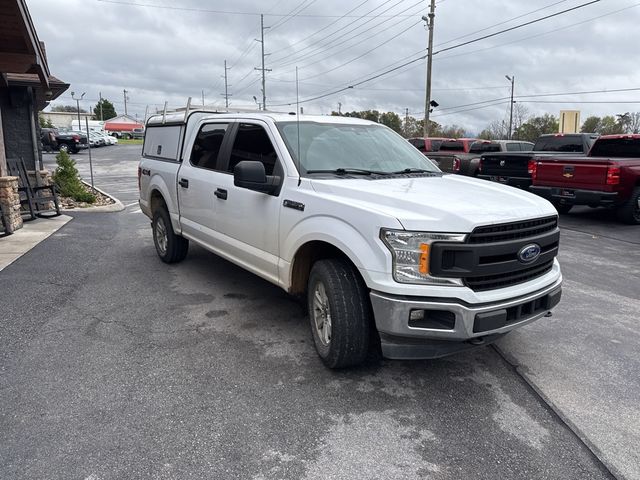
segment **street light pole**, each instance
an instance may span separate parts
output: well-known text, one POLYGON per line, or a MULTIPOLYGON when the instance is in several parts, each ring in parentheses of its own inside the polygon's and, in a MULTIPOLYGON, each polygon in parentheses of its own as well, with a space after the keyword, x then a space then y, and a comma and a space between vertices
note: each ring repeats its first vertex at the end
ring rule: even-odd
POLYGON ((432 64, 433 41, 433 37, 435 10, 435 0, 430 0, 430 10, 428 16, 424 16, 421 18, 427 22, 429 34, 428 35, 428 49, 427 62, 426 85, 425 108, 424 126, 423 130, 425 138, 429 136, 429 118, 431 98, 431 86, 432 64))
MULTIPOLYGON (((74 92, 72 91, 71 93, 72 99, 76 100, 77 104, 77 108, 78 126, 78 130, 82 129, 80 116, 79 101, 83 98, 86 93, 87 92, 83 92, 80 97, 81 98, 76 98, 74 92)), ((88 131, 87 133, 87 142, 88 140, 88 131)))
POLYGON ((514 75, 510 76, 505 74, 505 78, 511 82, 511 86, 510 109, 510 115, 509 126, 508 139, 511 140, 512 138, 513 114, 514 94, 514 85, 515 77, 514 75))

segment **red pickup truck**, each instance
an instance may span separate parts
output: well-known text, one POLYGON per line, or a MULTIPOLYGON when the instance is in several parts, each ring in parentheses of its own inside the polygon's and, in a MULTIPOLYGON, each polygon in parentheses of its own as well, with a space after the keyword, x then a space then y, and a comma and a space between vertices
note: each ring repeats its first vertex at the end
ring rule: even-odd
POLYGON ((534 162, 530 162, 529 168, 531 172, 533 184, 530 188, 531 191, 551 201, 560 213, 567 213, 575 205, 603 206, 615 209, 619 219, 625 223, 640 224, 640 134, 623 134, 601 136, 595 142, 586 156, 576 157, 564 156, 539 158, 534 162))

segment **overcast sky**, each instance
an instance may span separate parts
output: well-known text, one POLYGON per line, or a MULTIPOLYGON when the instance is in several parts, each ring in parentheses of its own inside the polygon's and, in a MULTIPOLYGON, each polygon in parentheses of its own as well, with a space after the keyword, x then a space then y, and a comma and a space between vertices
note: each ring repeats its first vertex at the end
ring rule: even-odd
MULTIPOLYGON (((427 13, 428 0, 198 0, 26 0, 41 41, 45 41, 51 72, 72 86, 55 104, 73 104, 69 91, 86 92, 82 107, 91 108, 100 94, 114 103, 118 113, 124 113, 123 90, 128 90, 128 113, 142 118, 147 107, 153 112, 168 100, 170 108, 184 105, 190 95, 195 103, 212 104, 224 106, 224 60, 228 65, 230 104, 237 107, 255 107, 254 95, 261 103, 260 60, 260 12, 264 15, 266 66, 269 70, 266 81, 267 107, 274 110, 293 111, 296 98, 295 67, 299 70, 299 97, 306 113, 328 114, 340 104, 342 111, 373 109, 424 116, 425 59, 342 92, 311 101, 304 101, 343 88, 425 55, 428 34, 422 16, 427 13)), ((510 84, 505 75, 515 75, 515 98, 533 114, 558 113, 562 109, 580 109, 583 121, 588 115, 609 115, 640 110, 640 68, 637 48, 640 3, 632 0, 603 0, 583 8, 447 51, 441 50, 579 5, 589 0, 529 0, 439 0, 436 5, 432 96, 439 104, 431 118, 443 124, 457 124, 476 134, 494 120, 508 119, 510 84), (613 93, 575 94, 568 93, 635 88, 639 90, 613 93), (554 93, 558 96, 521 97, 554 93)))

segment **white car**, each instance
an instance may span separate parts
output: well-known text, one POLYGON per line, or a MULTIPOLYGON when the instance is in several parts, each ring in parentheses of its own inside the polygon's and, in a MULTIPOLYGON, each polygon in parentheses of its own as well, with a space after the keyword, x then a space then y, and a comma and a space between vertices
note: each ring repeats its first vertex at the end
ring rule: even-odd
POLYGON ((114 137, 107 134, 103 131, 94 131, 94 133, 104 140, 104 144, 107 145, 114 145, 118 143, 118 139, 114 137))
POLYGON ((559 236, 557 210, 547 201, 524 191, 476 179, 444 173, 403 138, 382 125, 358 119, 263 113, 216 114, 197 112, 150 117, 138 172, 141 210, 152 219, 153 238, 158 255, 167 264, 185 259, 191 241, 296 295, 306 296, 315 347, 324 364, 333 369, 362 363, 369 348, 381 348, 384 357, 398 359, 433 358, 488 344, 514 329, 547 315, 560 300, 562 277, 557 259, 559 236))

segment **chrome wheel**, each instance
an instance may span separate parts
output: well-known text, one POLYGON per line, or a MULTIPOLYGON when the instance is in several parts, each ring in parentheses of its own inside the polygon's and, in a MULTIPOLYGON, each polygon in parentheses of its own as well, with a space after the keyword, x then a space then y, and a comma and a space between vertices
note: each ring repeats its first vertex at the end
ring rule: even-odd
POLYGON ((313 295, 313 309, 312 313, 314 322, 313 323, 319 340, 324 346, 328 346, 331 341, 331 331, 332 327, 331 322, 331 314, 329 301, 324 284, 320 281, 316 283, 313 295))
POLYGON ((156 221, 154 232, 157 247, 159 252, 162 256, 166 255, 167 251, 168 238, 167 234, 167 230, 166 226, 162 217, 158 217, 156 221))

